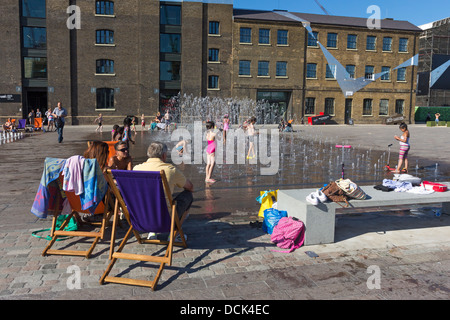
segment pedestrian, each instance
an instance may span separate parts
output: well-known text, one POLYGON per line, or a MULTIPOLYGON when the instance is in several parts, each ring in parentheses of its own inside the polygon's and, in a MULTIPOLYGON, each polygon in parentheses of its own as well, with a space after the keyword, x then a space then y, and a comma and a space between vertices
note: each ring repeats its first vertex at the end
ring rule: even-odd
POLYGON ((206 124, 207 133, 206 131, 206 137, 208 144, 206 151, 207 155, 206 175, 205 180, 206 183, 214 183, 217 181, 211 178, 215 165, 215 150, 217 145, 216 144, 216 137, 217 131, 214 130, 215 125, 213 121, 208 121, 206 124))
POLYGON ((227 133, 229 129, 230 125, 230 120, 228 114, 225 114, 223 120, 223 143, 226 144, 226 139, 227 133))
POLYGON ((164 114, 165 126, 165 131, 169 131, 170 127, 169 129, 170 123, 170 114, 168 109, 167 108, 165 115, 164 114))
POLYGON ((98 122, 98 126, 95 131, 98 132, 98 131, 102 132, 103 127, 102 123, 103 121, 101 112, 98 117, 94 120, 94 124, 96 122, 98 122))
POLYGON ((63 108, 61 102, 58 102, 56 107, 53 112, 53 116, 55 120, 55 124, 57 129, 58 135, 58 142, 62 144, 63 138, 63 130, 65 123, 65 117, 67 117, 67 113, 66 109, 63 108))
POLYGON ((440 113, 436 113, 435 116, 435 121, 437 127, 439 122, 440 113))
POLYGON ((35 113, 33 108, 29 113, 28 116, 29 126, 30 124, 33 128, 34 127, 34 123, 35 113))
POLYGON ((399 159, 398 164, 396 170, 392 171, 395 173, 405 172, 406 174, 408 171, 408 158, 407 158, 410 147, 409 138, 410 140, 410 134, 407 126, 405 123, 401 123, 399 127, 402 132, 403 132, 402 136, 398 137, 399 136, 394 136, 395 139, 399 141, 400 146, 399 159), (403 172, 401 168, 401 167, 404 162, 404 167, 403 172))
POLYGON ((130 127, 132 123, 132 119, 130 117, 126 117, 124 120, 124 128, 123 132, 122 141, 124 141, 126 142, 128 147, 129 147, 129 141, 133 143, 134 145, 135 141, 132 139, 131 134, 131 129, 130 127))
POLYGON ((45 114, 47 118, 47 131, 50 131, 50 127, 53 132, 54 126, 54 117, 51 108, 48 108, 48 109, 45 114))
POLYGON ((145 117, 143 113, 141 116, 141 131, 145 130, 145 117))
MULTIPOLYGON (((176 203, 176 210, 182 224, 189 214, 190 207, 193 201, 193 195, 194 187, 191 181, 185 177, 181 170, 180 170, 172 164, 166 162, 168 157, 168 146, 160 142, 152 142, 148 148, 147 152, 148 160, 141 164, 137 165, 132 169, 135 171, 159 171, 164 170, 170 192, 173 196, 174 203, 176 203), (184 190, 179 193, 174 193, 175 186, 184 190)), ((156 239, 156 233, 150 232, 147 239, 156 239)), ((166 193, 166 199, 168 208, 171 208, 171 203, 168 202, 168 198, 166 193)), ((178 241, 182 240, 180 239, 175 241, 178 241)))
POLYGON ((255 117, 251 117, 248 122, 247 128, 247 132, 249 137, 249 147, 247 157, 247 159, 251 159, 255 158, 255 149, 254 144, 255 134, 255 130, 254 126, 256 122, 256 118, 255 117), (252 156, 249 155, 252 154, 252 156))

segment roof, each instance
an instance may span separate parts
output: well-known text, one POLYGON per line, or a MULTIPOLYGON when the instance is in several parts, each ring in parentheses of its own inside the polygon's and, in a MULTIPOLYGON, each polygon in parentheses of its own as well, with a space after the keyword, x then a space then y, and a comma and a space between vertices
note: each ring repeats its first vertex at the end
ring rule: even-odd
MULTIPOLYGON (((312 24, 319 24, 340 26, 361 27, 367 28, 367 18, 352 17, 328 15, 314 14, 290 12, 292 14, 304 20, 308 21, 312 24)), ((273 11, 245 9, 233 9, 233 15, 235 19, 263 20, 268 21, 295 22, 296 20, 283 16, 273 11)), ((408 21, 404 21, 389 19, 383 19, 381 22, 381 29, 399 30, 421 32, 422 30, 408 21)))
POLYGON ((417 26, 423 30, 425 30, 440 26, 446 24, 450 24, 450 17, 448 17, 443 19, 442 19, 431 22, 419 26, 417 26))

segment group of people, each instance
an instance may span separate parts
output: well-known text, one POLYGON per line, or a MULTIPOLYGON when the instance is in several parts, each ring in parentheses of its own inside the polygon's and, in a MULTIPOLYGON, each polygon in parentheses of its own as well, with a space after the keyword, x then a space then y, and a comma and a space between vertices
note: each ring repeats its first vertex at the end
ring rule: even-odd
MULTIPOLYGON (((35 125, 35 118, 41 118, 41 128, 36 128, 44 131, 44 124, 47 123, 47 131, 53 131, 56 127, 56 131, 58 131, 58 141, 60 144, 63 140, 63 129, 65 122, 65 118, 68 115, 66 110, 62 106, 60 101, 53 111, 51 107, 44 113, 44 118, 39 108, 35 113, 34 109, 30 111, 27 118, 28 124, 34 127, 35 125)), ((17 125, 12 118, 8 118, 8 120, 1 126, 5 132, 13 132, 17 129, 17 125)))

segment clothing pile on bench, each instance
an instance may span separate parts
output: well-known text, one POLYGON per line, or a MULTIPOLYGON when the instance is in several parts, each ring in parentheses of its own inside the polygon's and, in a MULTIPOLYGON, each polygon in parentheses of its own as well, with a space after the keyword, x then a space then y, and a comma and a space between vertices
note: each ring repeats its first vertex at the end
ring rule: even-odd
POLYGON ((432 190, 427 190, 423 185, 415 186, 410 182, 397 180, 385 179, 384 179, 381 185, 378 185, 374 186, 375 189, 388 192, 388 191, 401 192, 406 192, 418 194, 430 194, 435 192, 432 190))

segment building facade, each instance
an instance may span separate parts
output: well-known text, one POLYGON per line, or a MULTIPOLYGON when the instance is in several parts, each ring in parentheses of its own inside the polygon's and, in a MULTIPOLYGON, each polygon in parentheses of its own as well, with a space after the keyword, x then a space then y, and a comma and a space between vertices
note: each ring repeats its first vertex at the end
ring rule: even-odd
POLYGON ((26 118, 28 111, 55 107, 58 101, 68 110, 71 124, 89 124, 102 112, 106 124, 120 124, 125 115, 145 115, 150 118, 170 104, 170 98, 180 93, 197 96, 250 98, 254 100, 265 100, 278 106, 280 114, 299 123, 307 117, 321 112, 332 115, 335 123, 347 123, 351 117, 357 123, 383 123, 387 117, 401 113, 408 121, 414 111, 417 68, 413 66, 394 70, 394 68, 418 53, 418 36, 421 30, 406 21, 382 20, 380 29, 367 29, 366 19, 295 13, 296 17, 309 21, 316 38, 315 40, 300 21, 271 11, 247 10, 234 9, 231 1, 210 1, 206 2, 141 0, 120 1, 62 0, 3 0, 2 5, 2 17, 0 28, 5 35, 0 46, 2 74, 0 78, 0 94, 8 97, 0 100, 0 117, 26 118), (370 84, 350 95, 344 93, 336 78, 335 66, 328 63, 316 39, 346 68, 353 78, 366 77, 370 84), (371 81, 371 75, 388 70, 381 78, 371 81))

